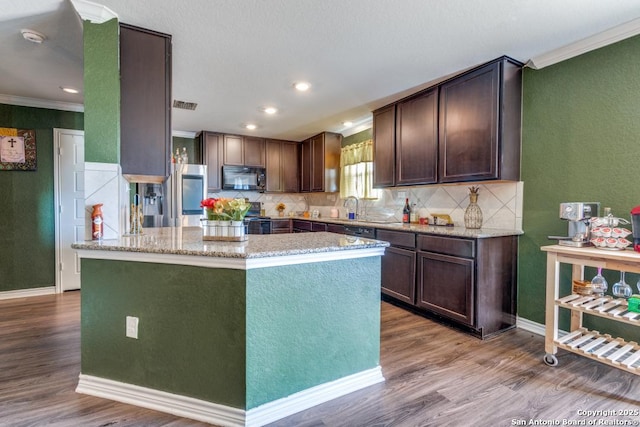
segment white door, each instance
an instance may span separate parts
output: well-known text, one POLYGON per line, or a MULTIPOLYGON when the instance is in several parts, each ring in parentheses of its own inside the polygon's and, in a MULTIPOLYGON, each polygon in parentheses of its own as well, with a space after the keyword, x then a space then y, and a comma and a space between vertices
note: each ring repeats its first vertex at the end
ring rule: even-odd
POLYGON ((56 205, 56 263, 57 267, 56 282, 56 292, 62 292, 67 290, 80 289, 80 261, 75 250, 71 249, 71 244, 85 239, 84 161, 84 132, 75 130, 54 129, 54 168, 55 182, 54 189, 56 205))

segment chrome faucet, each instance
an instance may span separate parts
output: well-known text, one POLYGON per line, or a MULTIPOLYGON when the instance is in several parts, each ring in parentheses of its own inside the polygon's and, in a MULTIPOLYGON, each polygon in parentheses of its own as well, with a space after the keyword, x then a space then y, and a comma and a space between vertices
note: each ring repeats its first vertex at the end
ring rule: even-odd
POLYGON ((354 220, 358 218, 358 209, 359 201, 357 197, 353 196, 348 196, 345 200, 343 206, 346 207, 347 207, 347 205, 350 200, 354 200, 355 202, 355 207, 354 218, 349 217, 349 219, 354 219, 354 220))

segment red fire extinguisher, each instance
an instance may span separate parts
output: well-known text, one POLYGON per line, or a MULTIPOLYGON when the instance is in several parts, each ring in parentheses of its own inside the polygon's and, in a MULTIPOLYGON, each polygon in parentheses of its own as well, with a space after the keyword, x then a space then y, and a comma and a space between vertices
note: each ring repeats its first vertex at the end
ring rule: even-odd
POLYGON ((92 221, 92 240, 98 240, 102 239, 103 235, 103 218, 101 208, 104 204, 97 204, 93 206, 93 210, 91 215, 92 221))

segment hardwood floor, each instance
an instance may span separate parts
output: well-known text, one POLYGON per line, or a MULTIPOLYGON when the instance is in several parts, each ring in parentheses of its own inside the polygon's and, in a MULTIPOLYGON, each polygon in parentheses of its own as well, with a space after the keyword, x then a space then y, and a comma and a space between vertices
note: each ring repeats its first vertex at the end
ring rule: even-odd
MULTIPOLYGON (((530 420, 570 420, 590 422, 625 420, 640 422, 640 416, 582 416, 579 411, 640 411, 640 377, 564 352, 559 353, 559 366, 554 369, 543 364, 543 337, 520 330, 512 330, 490 340, 482 341, 383 302, 382 315, 381 365, 386 381, 275 422, 271 426, 496 426, 527 425, 530 420)), ((75 393, 80 367, 80 292, 69 292, 62 295, 25 298, 0 301, 0 426, 202 426, 206 424, 107 400, 75 393)))

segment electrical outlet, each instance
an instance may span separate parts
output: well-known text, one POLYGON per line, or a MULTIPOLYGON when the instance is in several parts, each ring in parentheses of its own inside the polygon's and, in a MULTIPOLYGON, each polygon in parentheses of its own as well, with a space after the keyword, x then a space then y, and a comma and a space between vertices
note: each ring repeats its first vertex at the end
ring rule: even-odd
POLYGON ((266 197, 265 195, 265 199, 266 201, 270 201, 274 198, 272 196, 268 195, 266 197))
POLYGON ((397 197, 400 199, 405 199, 406 197, 406 192, 404 191, 398 191, 397 193, 397 197))
POLYGON ((126 337, 135 338, 133 339, 138 339, 138 332, 139 318, 130 316, 126 316, 126 337))
POLYGON ((336 200, 336 196, 332 194, 330 195, 328 195, 327 198, 329 201, 334 201, 336 200))

